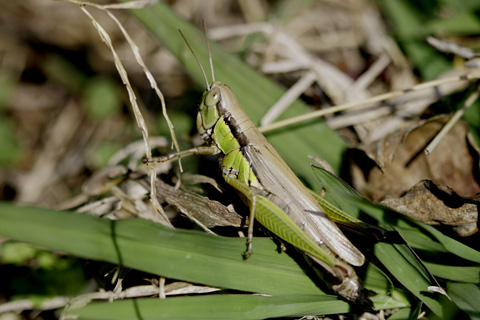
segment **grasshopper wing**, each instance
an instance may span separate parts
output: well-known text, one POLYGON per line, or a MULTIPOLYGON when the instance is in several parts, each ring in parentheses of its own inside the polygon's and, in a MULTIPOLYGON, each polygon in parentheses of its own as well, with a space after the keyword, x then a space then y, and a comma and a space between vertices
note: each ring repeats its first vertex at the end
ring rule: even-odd
POLYGON ((327 248, 348 263, 357 266, 363 265, 365 259, 362 253, 349 241, 335 224, 326 215, 323 209, 313 197, 310 192, 301 182, 276 151, 267 141, 261 148, 250 145, 243 147, 242 150, 250 162, 254 171, 262 186, 270 195, 266 197, 287 213, 294 223, 298 226, 313 240, 320 246, 327 248))

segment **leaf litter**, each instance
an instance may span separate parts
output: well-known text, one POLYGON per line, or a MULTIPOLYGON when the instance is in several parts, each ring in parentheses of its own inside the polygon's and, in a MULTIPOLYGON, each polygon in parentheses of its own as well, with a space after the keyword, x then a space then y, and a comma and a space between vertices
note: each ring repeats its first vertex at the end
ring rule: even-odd
POLYGON ((353 183, 356 189, 365 195, 417 220, 427 223, 453 225, 457 233, 462 236, 470 236, 478 230, 476 226, 478 219, 478 203, 472 199, 477 198, 480 191, 478 175, 473 174, 479 169, 478 153, 472 139, 469 139, 468 126, 464 121, 459 121, 444 137, 433 153, 427 156, 424 152, 426 146, 438 132, 448 120, 448 116, 438 116, 428 120, 413 123, 402 131, 396 132, 363 148, 363 155, 355 156, 353 171, 353 183), (363 165, 372 161, 375 165, 370 167, 363 165), (451 201, 456 196, 457 201, 451 201))

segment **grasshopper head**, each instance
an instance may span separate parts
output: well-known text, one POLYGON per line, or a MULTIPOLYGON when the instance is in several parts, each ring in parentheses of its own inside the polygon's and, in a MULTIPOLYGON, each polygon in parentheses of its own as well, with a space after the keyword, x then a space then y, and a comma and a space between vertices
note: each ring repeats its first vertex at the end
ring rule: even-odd
POLYGON ((204 139, 208 140, 211 136, 213 128, 219 119, 223 116, 229 116, 230 112, 230 106, 239 105, 231 89, 226 85, 218 81, 214 81, 211 85, 209 90, 206 90, 203 95, 202 100, 197 115, 197 129, 204 139))

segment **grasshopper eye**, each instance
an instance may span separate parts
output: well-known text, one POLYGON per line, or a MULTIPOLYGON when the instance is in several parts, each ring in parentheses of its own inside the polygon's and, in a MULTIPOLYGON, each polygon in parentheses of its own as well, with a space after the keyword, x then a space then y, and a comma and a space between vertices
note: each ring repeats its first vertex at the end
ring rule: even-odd
POLYGON ((216 106, 216 105, 220 99, 220 93, 218 89, 219 88, 212 88, 207 94, 207 95, 205 98, 205 103, 207 107, 212 107, 216 106))

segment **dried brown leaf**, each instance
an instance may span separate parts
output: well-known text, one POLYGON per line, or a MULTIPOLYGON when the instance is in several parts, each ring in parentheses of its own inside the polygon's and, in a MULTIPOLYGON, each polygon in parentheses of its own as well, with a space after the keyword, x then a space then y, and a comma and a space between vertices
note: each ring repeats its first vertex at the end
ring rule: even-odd
POLYGON ((384 200, 382 203, 417 220, 430 224, 442 224, 454 226, 454 231, 463 236, 469 236, 477 231, 478 203, 472 200, 480 191, 480 186, 478 180, 478 153, 468 137, 468 130, 466 122, 458 122, 442 140, 435 150, 428 157, 424 152, 425 148, 448 120, 448 116, 440 116, 428 120, 418 125, 390 135, 364 149, 365 154, 355 158, 353 181, 354 186, 363 194, 376 201, 384 200))
POLYGON ((470 197, 480 192, 480 186, 477 180, 478 164, 478 155, 471 146, 467 138, 468 129, 466 122, 459 121, 443 139, 431 155, 426 156, 424 152, 425 147, 442 127, 448 119, 445 115, 430 119, 419 125, 409 129, 389 135, 382 140, 364 148, 365 153, 370 159, 363 157, 356 157, 355 162, 357 167, 362 171, 362 175, 354 174, 354 186, 361 192, 374 200, 379 201, 388 197, 399 197, 419 181, 426 179, 433 180, 436 184, 448 186, 461 196, 470 197), (367 167, 366 163, 373 160, 375 165, 367 167))
POLYGON ((211 200, 205 197, 190 191, 176 188, 167 184, 160 180, 157 180, 157 196, 169 204, 178 208, 181 212, 194 221, 204 226, 209 228, 217 226, 236 226, 238 227, 242 225, 242 217, 235 212, 230 211, 227 207, 217 201, 211 200))
POLYGON ((460 196, 448 187, 435 185, 431 180, 422 180, 409 190, 400 198, 392 198, 386 199, 381 203, 387 206, 418 221, 433 225, 451 225, 456 233, 461 236, 469 236, 478 231, 477 224, 480 199, 479 195, 472 198, 465 198, 460 196))
MULTIPOLYGON (((157 218, 149 207, 145 205, 144 201, 148 192, 149 186, 148 178, 145 172, 141 170, 129 172, 124 166, 114 166, 98 172, 84 184, 83 193, 88 196, 93 197, 98 197, 108 192, 112 192, 119 202, 116 209, 108 214, 113 214, 117 218, 131 217, 135 216, 160 223, 157 218)), ((193 221, 205 229, 209 232, 208 228, 219 226, 235 226, 240 227, 242 224, 242 217, 235 212, 230 211, 228 208, 219 202, 211 200, 194 192, 187 186, 184 188, 177 188, 162 181, 157 178, 156 185, 157 196, 160 202, 164 202, 175 207, 193 221)), ((213 179, 203 176, 197 175, 186 175, 186 179, 182 179, 183 184, 198 183, 208 183, 219 190, 219 187, 213 179)), ((110 204, 109 208, 113 208, 110 204)), ((110 211, 113 209, 106 209, 110 211)))

